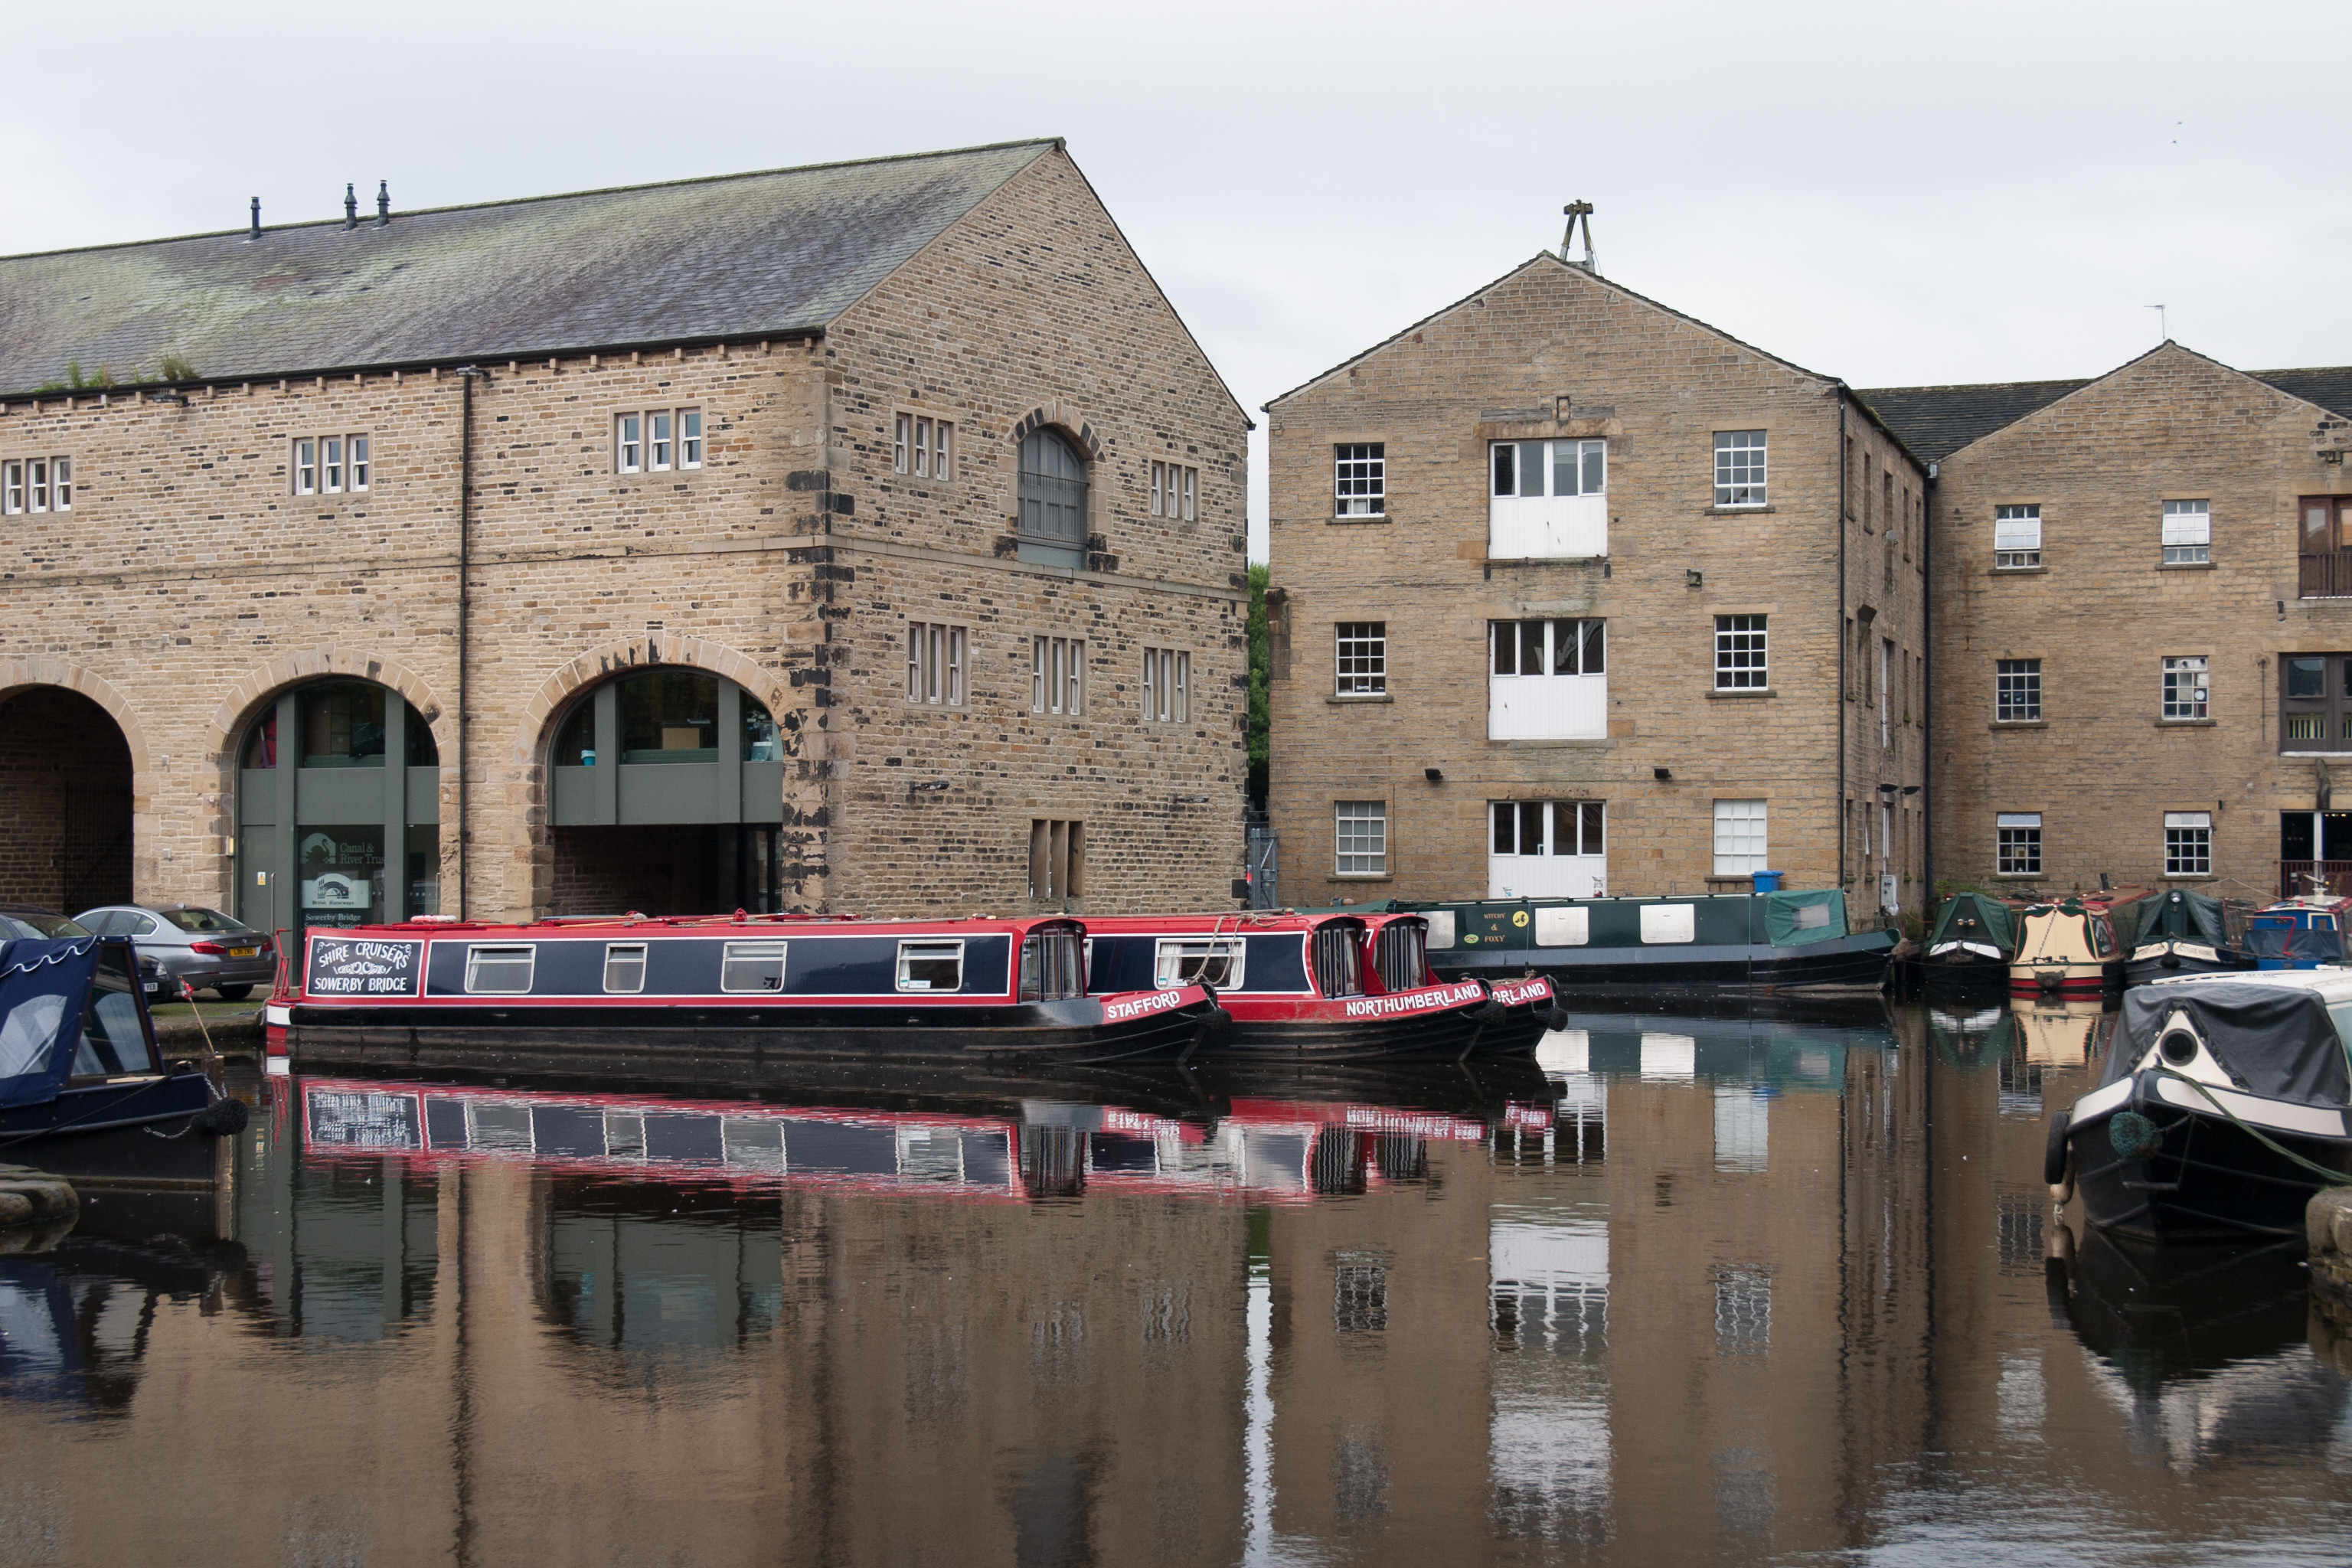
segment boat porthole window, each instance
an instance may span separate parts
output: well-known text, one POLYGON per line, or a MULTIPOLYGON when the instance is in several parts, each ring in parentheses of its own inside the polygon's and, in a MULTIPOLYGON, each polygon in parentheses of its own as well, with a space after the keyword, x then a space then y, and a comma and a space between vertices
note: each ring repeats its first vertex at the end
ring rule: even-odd
POLYGON ((898 951, 897 988, 902 992, 955 992, 961 989, 964 943, 960 941, 940 942, 901 942, 898 951))
POLYGON ((527 994, 531 991, 536 947, 529 945, 512 946, 470 945, 467 951, 466 990, 468 994, 527 994))
POLYGON ((724 943, 720 989, 728 993, 779 993, 782 991, 787 943, 781 942, 744 942, 724 943))
POLYGON ((2195 1037, 2184 1031, 2175 1030, 2167 1033, 2159 1042, 2159 1051, 2166 1061, 2177 1067, 2184 1066, 2195 1060, 2199 1053, 2199 1044, 2195 1037))
POLYGON ((626 944, 614 943, 605 947, 604 976, 604 990, 609 994, 636 994, 644 990, 647 948, 642 943, 626 944))

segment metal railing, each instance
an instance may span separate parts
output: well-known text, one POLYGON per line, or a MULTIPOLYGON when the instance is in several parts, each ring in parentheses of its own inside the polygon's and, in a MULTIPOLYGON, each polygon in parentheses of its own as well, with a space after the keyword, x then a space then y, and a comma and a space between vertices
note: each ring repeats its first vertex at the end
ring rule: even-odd
POLYGON ((2352 597, 2352 551, 2299 552, 2299 597, 2352 597))
POLYGON ((2352 896, 2352 860, 2283 860, 2278 863, 2280 896, 2289 898, 2302 895, 2352 896))
POLYGON ((1251 907, 1255 909, 1273 909, 1281 907, 1276 875, 1277 835, 1269 827, 1252 823, 1247 829, 1247 868, 1250 879, 1249 891, 1251 907))

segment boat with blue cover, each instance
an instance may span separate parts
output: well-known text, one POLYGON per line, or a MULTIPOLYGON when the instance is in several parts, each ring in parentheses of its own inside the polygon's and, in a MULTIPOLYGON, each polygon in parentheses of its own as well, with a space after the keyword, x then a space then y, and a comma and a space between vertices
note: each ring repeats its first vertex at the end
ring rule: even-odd
POLYGON ((134 951, 129 940, 86 935, 63 939, 16 939, 0 942, 0 1163, 29 1164, 58 1174, 145 1173, 160 1179, 210 1176, 214 1138, 240 1129, 245 1123, 245 1106, 221 1097, 206 1074, 184 1062, 165 1066, 157 1047, 134 951))
POLYGON ((433 920, 308 932, 299 984, 271 997, 265 1019, 273 1054, 394 1067, 456 1057, 472 1066, 520 1065, 552 1053, 599 1062, 604 1069, 661 1076, 701 1058, 748 1062, 797 1057, 961 1060, 1011 1055, 1082 1063, 1183 1056, 1221 1033, 1231 1020, 1199 984, 1089 995, 1081 922, 1063 916, 886 922, 823 916, 745 916, 553 919, 521 925, 433 920))
POLYGON ((2280 900, 2255 911, 2248 920, 2247 946, 2260 971, 2306 970, 2341 963, 2345 955, 2345 931, 2352 920, 2352 898, 2324 896, 2298 896, 2280 900))
POLYGON ((1837 889, 1612 898, 1391 902, 1390 910, 1419 914, 1428 921, 1429 964, 1437 974, 1453 979, 1540 975, 1563 997, 1718 994, 1733 990, 1753 995, 1848 995, 1875 993, 1885 981, 1896 937, 1887 931, 1850 931, 1844 894, 1837 889))

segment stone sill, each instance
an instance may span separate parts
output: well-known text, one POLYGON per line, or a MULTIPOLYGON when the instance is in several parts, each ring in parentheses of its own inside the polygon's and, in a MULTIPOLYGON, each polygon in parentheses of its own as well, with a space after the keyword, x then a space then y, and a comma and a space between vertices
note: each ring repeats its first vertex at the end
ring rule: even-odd
POLYGON ((2047 879, 2047 873, 1996 873, 1996 880, 2007 882, 2037 882, 2047 879))
POLYGON ((2352 760, 2352 748, 2345 751, 2317 752, 2308 751, 2282 751, 2276 754, 2283 759, 2352 760))
POLYGON ((2047 565, 2030 567, 1994 567, 1989 574, 1998 577, 2020 576, 2047 574, 2051 570, 2047 565))
POLYGON ((1701 515, 1709 516, 1723 516, 1772 514, 1778 510, 1777 507, 1768 504, 1755 505, 1711 506, 1704 510, 1701 515))
POLYGON ((2042 730, 2048 728, 2048 721, 2043 720, 2028 721, 1996 721, 1990 723, 1988 727, 1991 731, 2042 730))
POLYGON ((2217 875, 2213 873, 2202 874, 2165 874, 2160 877, 2160 880, 2170 882, 2183 882, 2210 881, 2217 879, 2217 875))
POLYGON ((2161 719, 2152 721, 2155 727, 2161 730, 2207 728, 2214 727, 2219 721, 2210 718, 2200 720, 2167 720, 2161 719))
POLYGON ((1548 739, 1503 739, 1496 742, 1514 750, 1580 749, 1613 749, 1614 738, 1600 737, 1563 737, 1548 739))
POLYGON ((1393 694, 1382 692, 1338 695, 1328 695, 1324 700, 1329 705, 1376 704, 1394 702, 1393 694))
POLYGON ((1397 879, 1394 873, 1334 873, 1326 876, 1327 884, 1391 883, 1397 879))
POLYGON ((2178 572, 2186 571, 2210 571, 2215 569, 2216 563, 2209 561, 2204 563, 2159 563, 2155 570, 2178 572))
POLYGON ((1333 525, 1364 525, 1387 523, 1392 521, 1391 514, 1333 516, 1327 521, 1333 525))
POLYGON ((1777 689, 1769 687, 1762 689, 1709 689, 1703 694, 1709 700, 1734 700, 1769 699, 1777 697, 1777 689))
POLYGON ((1509 557, 1484 556, 1479 558, 1490 565, 1515 568, 1558 563, 1587 565, 1607 562, 1612 558, 1605 552, 1582 556, 1539 557, 1509 557))

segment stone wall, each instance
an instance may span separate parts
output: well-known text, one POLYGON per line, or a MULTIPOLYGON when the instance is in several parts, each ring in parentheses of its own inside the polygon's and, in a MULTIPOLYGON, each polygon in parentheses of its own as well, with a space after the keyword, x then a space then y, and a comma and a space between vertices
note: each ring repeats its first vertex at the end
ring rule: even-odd
MULTIPOLYGON (((1716 800, 1764 798, 1769 859, 1799 887, 1839 883, 1842 650, 1853 605, 1870 603, 1881 634, 1916 654, 1920 616, 1919 562, 1902 562, 1891 590, 1863 572, 1884 531, 1856 517, 1846 537, 1848 604, 1841 605, 1839 521, 1842 419, 1904 494, 1920 495, 1922 477, 1828 379, 1804 372, 1547 255, 1271 405, 1271 566, 1276 603, 1271 799, 1288 900, 1485 896, 1489 800, 1569 798, 1608 802, 1607 890, 1623 894, 1703 890, 1711 881, 1716 800), (1609 623, 1607 736, 1546 742, 1489 741, 1486 685, 1489 619, 1599 616, 1609 623), (1582 560, 1488 560, 1488 441, 1495 437, 1605 437, 1609 445, 1607 555, 1582 560), (1715 616, 1739 613, 1768 616, 1770 694, 1718 697, 1713 688, 1715 616), (1334 874, 1333 802, 1367 797, 1389 804, 1391 875, 1369 880, 1334 874), (1714 431, 1767 430, 1769 508, 1740 511, 1714 506, 1714 431), (1342 700, 1334 694, 1334 623, 1384 621, 1390 640, 1387 700, 1342 700), (1389 515, 1374 521, 1333 518, 1333 445, 1370 441, 1386 445, 1389 515)), ((1849 795, 1916 764, 1916 747, 1881 753, 1875 713, 1857 694, 1846 734, 1849 795)))
POLYGON ((2218 894, 2263 902, 2278 892, 2279 812, 2315 806, 2321 758, 2281 753, 2278 661, 2285 654, 2352 650, 2352 599, 2298 597, 2298 497, 2352 492, 2343 469, 2316 457, 2311 436, 2324 411, 2196 353, 2169 344, 1945 459, 1935 491, 1937 876, 2041 895, 2097 887, 2103 872, 2117 886, 2200 885, 2218 894), (2209 500, 2212 539, 2210 565, 2163 565, 2159 535, 2165 500, 2209 500), (2210 662, 2210 720, 2168 723, 2161 715, 2161 660, 2167 656, 2202 656, 2210 662), (2166 876, 2164 814, 2190 810, 2212 815, 2213 874, 2200 879, 2166 876), (2043 551, 2039 570, 1995 570, 1992 532, 1996 506, 2039 504, 2043 551), (2038 879, 1998 875, 1995 817, 2002 812, 2042 815, 2042 873, 2038 879), (2007 724, 1995 721, 1996 662, 2041 659, 2042 718, 2007 724))

